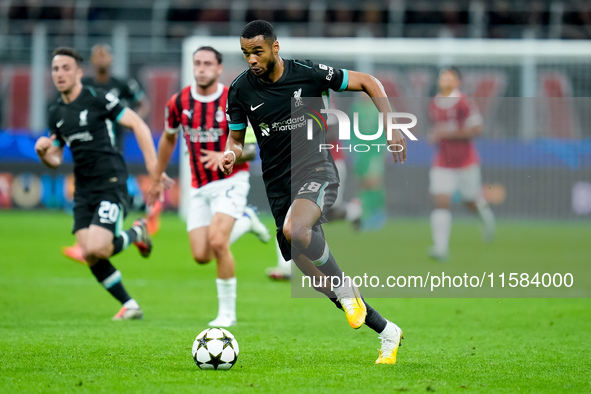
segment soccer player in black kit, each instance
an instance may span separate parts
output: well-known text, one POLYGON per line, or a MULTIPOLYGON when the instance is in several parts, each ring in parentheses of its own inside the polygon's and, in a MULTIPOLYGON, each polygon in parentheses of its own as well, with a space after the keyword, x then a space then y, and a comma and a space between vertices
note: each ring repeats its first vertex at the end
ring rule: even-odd
MULTIPOLYGON (((278 229, 277 236, 284 259, 293 259, 304 274, 310 276, 343 277, 343 273, 330 252, 320 225, 323 221, 323 216, 335 200, 339 181, 332 155, 319 151, 319 143, 325 143, 325 133, 315 130, 312 141, 306 141, 306 126, 295 126, 307 105, 315 106, 318 113, 320 105, 307 98, 320 98, 330 89, 337 91, 365 91, 374 101, 380 112, 387 113, 392 111, 381 83, 371 75, 304 61, 284 59, 279 56, 279 45, 272 24, 258 20, 245 25, 240 38, 240 46, 249 68, 235 79, 229 90, 227 114, 231 131, 225 154, 220 161, 220 165, 226 173, 231 172, 236 159, 241 156, 246 126, 251 123, 259 145, 264 180, 268 199, 278 229), (292 113, 292 98, 295 98, 295 117, 292 113)), ((349 324, 356 329, 364 323, 380 335, 381 349, 376 364, 395 364, 403 330, 383 317, 363 300, 358 290, 349 280, 335 289, 317 288, 345 312, 349 324)), ((406 158, 406 143, 402 134, 396 129, 388 143, 401 145, 404 149, 394 154, 394 161, 403 163, 406 158)))
POLYGON ((123 158, 116 148, 111 123, 116 122, 133 130, 143 155, 149 175, 154 177, 156 166, 156 152, 149 128, 134 111, 121 105, 118 98, 111 93, 83 86, 81 82, 82 72, 81 66, 82 58, 74 49, 59 46, 53 53, 52 66, 52 79, 61 96, 49 112, 49 123, 50 137, 40 137, 35 144, 35 150, 42 162, 50 168, 56 168, 62 164, 65 144, 69 146, 73 155, 75 183, 73 232, 83 251, 83 255, 93 274, 105 289, 123 305, 113 320, 141 319, 143 314, 137 302, 129 296, 121 281, 121 273, 110 263, 109 258, 127 248, 133 242, 144 257, 148 257, 152 248, 151 240, 143 219, 136 221, 130 230, 120 231, 127 207, 128 199, 126 182, 128 174, 123 158))
MULTIPOLYGON (((94 69, 94 75, 82 77, 83 86, 89 86, 97 90, 102 90, 111 93, 119 99, 122 105, 133 109, 144 120, 150 108, 148 101, 136 80, 132 78, 123 79, 114 77, 111 73, 111 67, 113 60, 112 52, 110 46, 106 44, 95 44, 91 50, 90 60, 94 69)), ((159 228, 162 205, 159 201, 147 209, 146 225, 150 234, 154 235, 159 228)), ((138 208, 144 205, 141 193, 134 178, 130 176, 128 180, 128 190, 132 198, 132 207, 138 208)), ((124 146, 124 140, 126 129, 115 121, 112 125, 116 149, 123 154, 124 146)), ((64 246, 61 251, 65 256, 86 265, 80 247, 77 243, 72 246, 64 246)))

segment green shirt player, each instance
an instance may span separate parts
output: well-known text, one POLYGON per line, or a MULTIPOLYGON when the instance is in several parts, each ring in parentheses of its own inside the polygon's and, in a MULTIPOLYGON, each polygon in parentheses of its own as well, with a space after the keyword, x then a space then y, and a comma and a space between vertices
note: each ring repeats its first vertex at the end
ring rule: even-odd
MULTIPOLYGON (((385 169, 385 155, 376 149, 361 152, 352 152, 351 155, 354 171, 360 187, 359 196, 362 206, 361 231, 376 230, 384 226, 387 219, 387 215, 385 205, 385 194, 383 182, 383 177, 385 169)), ((378 128, 379 115, 374 104, 368 99, 363 99, 355 102, 350 109, 350 114, 358 113, 358 124, 363 126, 361 132, 368 133, 374 133, 378 128)), ((356 133, 351 133, 351 145, 364 144, 367 142, 359 139, 356 133)), ((350 119, 354 118, 350 115, 350 119)))
MULTIPOLYGON (((384 98, 375 101, 381 113, 392 112, 381 83, 370 75, 303 61, 280 58, 279 45, 273 27, 266 21, 256 20, 245 26, 240 38, 240 46, 249 68, 235 79, 229 90, 227 114, 231 131, 226 152, 219 163, 225 173, 231 173, 235 162, 242 154, 247 123, 252 124, 259 147, 266 192, 278 231, 277 238, 285 260, 293 259, 305 275, 329 279, 331 286, 319 286, 318 290, 327 295, 338 307, 343 309, 350 325, 355 329, 365 324, 380 334, 382 345, 377 363, 394 364, 402 335, 400 328, 382 317, 375 309, 365 303, 356 287, 352 285, 350 278, 337 283, 336 279, 345 278, 329 249, 320 225, 324 214, 335 200, 339 180, 332 156, 325 151, 319 151, 319 144, 325 143, 325 134, 315 128, 311 141, 307 139, 306 122, 299 122, 306 110, 320 111, 319 102, 328 89, 339 91, 364 91, 373 98, 384 98)), ((397 130, 388 143, 406 146, 404 136, 397 130)), ((395 163, 406 160, 406 149, 394 154, 395 163)))

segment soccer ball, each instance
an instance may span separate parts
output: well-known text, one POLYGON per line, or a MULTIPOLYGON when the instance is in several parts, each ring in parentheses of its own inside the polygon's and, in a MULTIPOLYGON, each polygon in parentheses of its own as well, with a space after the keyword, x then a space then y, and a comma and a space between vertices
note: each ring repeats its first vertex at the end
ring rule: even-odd
POLYGON ((229 370, 236 362, 238 357, 239 351, 238 343, 232 334, 228 331, 222 328, 209 328, 199 333, 194 342, 192 348, 192 353, 194 361, 199 368, 205 370, 229 370))

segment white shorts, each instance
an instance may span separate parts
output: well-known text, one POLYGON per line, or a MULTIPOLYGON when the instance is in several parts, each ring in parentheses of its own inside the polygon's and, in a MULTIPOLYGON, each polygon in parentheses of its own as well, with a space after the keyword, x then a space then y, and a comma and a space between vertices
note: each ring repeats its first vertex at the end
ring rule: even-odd
POLYGON ((238 219, 243 215, 247 202, 247 198, 250 187, 248 171, 241 171, 231 177, 209 183, 202 187, 198 188, 191 188, 187 220, 187 232, 200 227, 209 226, 215 213, 223 213, 238 219))
POLYGON ((464 201, 477 201, 481 196, 481 177, 480 166, 476 164, 465 168, 455 168, 433 167, 430 170, 430 181, 429 192, 433 195, 443 194, 451 196, 458 190, 464 201))

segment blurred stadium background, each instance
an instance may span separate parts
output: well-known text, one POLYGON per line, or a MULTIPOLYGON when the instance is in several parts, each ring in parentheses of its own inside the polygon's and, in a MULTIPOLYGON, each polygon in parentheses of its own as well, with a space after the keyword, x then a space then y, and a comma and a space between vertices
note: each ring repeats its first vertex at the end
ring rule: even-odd
MULTIPOLYGON (((303 58, 375 74, 399 104, 420 112, 434 92, 438 67, 454 64, 462 71, 465 93, 476 98, 485 120, 485 131, 477 143, 482 159, 485 195, 499 217, 588 220, 591 214, 591 88, 591 3, 577 0, 552 0, 494 1, 472 0, 309 1, 283 2, 274 0, 240 1, 139 0, 125 2, 110 0, 1 0, 0 5, 0 209, 69 208, 72 196, 71 167, 67 165, 55 173, 40 165, 33 150, 34 139, 46 132, 46 109, 55 96, 50 74, 51 51, 58 45, 73 46, 88 59, 91 47, 99 42, 111 44, 114 54, 113 75, 136 77, 152 105, 147 121, 157 139, 162 131, 166 99, 192 79, 188 54, 201 45, 213 45, 225 55, 223 82, 228 83, 245 68, 237 40, 243 25, 253 19, 271 20, 277 30, 283 56, 303 58)), ((419 141, 409 145, 409 160, 405 166, 386 172, 391 216, 426 217, 431 208, 427 189, 432 149, 426 142, 426 125, 418 124, 419 141)), ((130 134, 124 153, 132 171, 143 185, 141 155, 130 134)), ((264 210, 267 206, 260 176, 253 176, 250 201, 264 210)), ((177 209, 179 193, 176 189, 167 195, 168 208, 177 209)), ((255 162, 253 173, 260 175, 260 167, 255 162)), ((172 166, 170 173, 178 175, 178 166, 172 166)), ((348 197, 354 188, 347 186, 348 197)))

